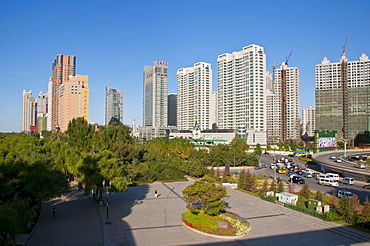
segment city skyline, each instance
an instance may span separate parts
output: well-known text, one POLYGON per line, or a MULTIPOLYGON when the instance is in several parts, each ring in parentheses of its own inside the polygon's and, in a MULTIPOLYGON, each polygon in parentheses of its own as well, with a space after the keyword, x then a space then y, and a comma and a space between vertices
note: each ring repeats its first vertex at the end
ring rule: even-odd
MULTIPOLYGON (((0 82, 2 94, 0 100, 5 107, 1 108, 0 132, 19 132, 21 128, 22 104, 22 90, 32 91, 35 96, 41 91, 46 92, 50 75, 50 64, 57 54, 77 56, 78 74, 89 75, 90 107, 89 121, 103 125, 105 114, 105 88, 108 84, 125 92, 125 124, 132 124, 134 118, 138 125, 142 125, 143 67, 155 61, 168 62, 168 93, 177 93, 176 71, 183 67, 188 67, 198 62, 208 62, 216 69, 218 56, 225 53, 232 53, 247 45, 256 44, 264 47, 267 65, 284 62, 290 51, 294 50, 288 64, 300 70, 301 84, 301 109, 315 104, 315 65, 320 63, 325 56, 332 62, 339 62, 345 38, 349 37, 346 53, 349 60, 357 60, 363 53, 370 54, 370 34, 366 31, 370 22, 370 18, 367 14, 370 9, 370 1, 336 1, 335 3, 315 1, 300 3, 293 1, 280 2, 267 1, 264 5, 239 1, 230 2, 216 1, 207 1, 197 2, 197 8, 192 8, 192 1, 187 5, 165 1, 161 4, 149 1, 145 4, 133 2, 112 2, 108 4, 96 1, 62 2, 47 2, 39 1, 19 3, 9 1, 0 3, 0 31, 7 34, 0 39, 0 82), (74 18, 54 18, 67 12, 74 18), (235 30, 246 30, 239 33, 235 30)), ((213 69, 213 91, 217 91, 217 70, 213 69)))

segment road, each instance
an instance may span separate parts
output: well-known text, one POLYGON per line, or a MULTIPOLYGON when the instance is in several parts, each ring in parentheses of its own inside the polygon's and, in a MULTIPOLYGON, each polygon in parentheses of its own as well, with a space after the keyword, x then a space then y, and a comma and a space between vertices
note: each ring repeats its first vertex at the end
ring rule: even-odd
MULTIPOLYGON (((333 195, 337 194, 337 191, 341 189, 342 190, 350 191, 355 194, 359 196, 361 202, 362 204, 367 196, 370 200, 370 191, 361 187, 367 183, 356 180, 354 185, 348 185, 340 183, 338 187, 323 186, 318 184, 318 181, 314 178, 309 178, 303 177, 310 187, 311 191, 316 192, 319 190, 329 195, 333 195)), ((264 169, 255 170, 253 169, 252 173, 259 176, 275 177, 279 177, 282 181, 287 183, 289 181, 289 177, 284 174, 278 174, 273 170, 269 168, 263 168, 264 169)), ((269 164, 273 162, 273 157, 269 155, 263 155, 262 153, 260 160, 260 164, 265 164, 269 167, 269 164)), ((312 169, 316 172, 321 172, 319 165, 313 164, 309 164, 308 168, 312 169)), ((296 160, 296 158, 288 157, 290 158, 301 167, 304 168, 304 164, 296 160)), ((301 189, 302 185, 297 184, 293 184, 295 188, 295 192, 301 189)), ((281 158, 283 155, 276 155, 276 158, 281 158)), ((330 161, 329 156, 328 159, 330 161)))

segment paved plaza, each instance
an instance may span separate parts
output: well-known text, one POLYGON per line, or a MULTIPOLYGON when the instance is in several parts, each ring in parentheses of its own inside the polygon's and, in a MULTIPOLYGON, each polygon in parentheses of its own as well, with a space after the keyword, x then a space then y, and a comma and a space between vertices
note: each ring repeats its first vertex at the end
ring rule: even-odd
POLYGON ((317 246, 362 245, 370 245, 370 235, 315 218, 260 199, 236 190, 229 190, 230 197, 228 201, 230 207, 229 210, 247 218, 252 227, 251 232, 242 240, 223 240, 212 238, 195 233, 182 226, 181 221, 181 215, 186 205, 181 191, 192 182, 158 183, 129 187, 128 192, 112 194, 109 198, 109 220, 112 224, 106 225, 106 207, 101 207, 90 198, 86 198, 75 189, 67 198, 56 199, 45 204, 41 218, 26 246, 39 245, 97 245, 112 246, 125 245, 138 246, 183 245, 199 245, 212 246, 223 245, 232 246, 267 245, 313 245, 317 246), (51 212, 52 207, 57 207, 57 217, 53 220, 51 212), (160 197, 154 198, 154 192, 157 188, 160 197))

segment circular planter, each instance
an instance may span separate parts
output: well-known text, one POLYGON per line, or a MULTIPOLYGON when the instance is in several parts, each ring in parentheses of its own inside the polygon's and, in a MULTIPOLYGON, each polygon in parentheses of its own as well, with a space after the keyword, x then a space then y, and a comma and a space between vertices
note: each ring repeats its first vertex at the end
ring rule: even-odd
POLYGON ((212 234, 201 231, 193 228, 189 226, 185 223, 182 221, 180 222, 184 225, 183 226, 192 231, 199 234, 210 237, 219 239, 234 240, 241 239, 245 237, 251 231, 251 227, 249 227, 249 228, 245 234, 234 236, 227 236, 212 234))

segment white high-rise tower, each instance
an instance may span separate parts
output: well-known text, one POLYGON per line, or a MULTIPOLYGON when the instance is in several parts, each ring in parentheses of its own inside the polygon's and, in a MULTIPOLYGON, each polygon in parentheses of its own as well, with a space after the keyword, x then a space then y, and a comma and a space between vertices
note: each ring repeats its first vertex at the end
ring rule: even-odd
POLYGON ((178 92, 177 101, 177 125, 179 130, 191 130, 197 121, 197 124, 202 130, 211 128, 210 115, 210 99, 212 92, 212 75, 211 64, 203 62, 198 62, 192 67, 182 68, 177 71, 177 88, 178 92))
POLYGON ((265 76, 266 70, 266 56, 264 52, 264 48, 258 45, 253 44, 245 47, 240 51, 231 53, 226 53, 218 56, 218 124, 219 128, 228 129, 238 129, 240 126, 260 132, 266 131, 266 113, 265 109, 266 103, 266 80, 265 76))

